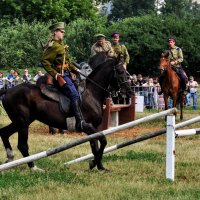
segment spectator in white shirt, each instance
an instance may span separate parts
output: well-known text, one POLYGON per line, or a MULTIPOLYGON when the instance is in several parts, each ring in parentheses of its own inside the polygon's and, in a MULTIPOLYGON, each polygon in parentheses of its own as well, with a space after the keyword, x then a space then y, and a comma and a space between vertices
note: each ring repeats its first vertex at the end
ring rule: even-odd
POLYGON ((36 83, 39 78, 40 77, 44 75, 45 74, 43 74, 41 69, 38 69, 38 71, 34 78, 33 79, 34 83, 35 81, 36 83))
POLYGON ((0 72, 0 90, 5 88, 5 79, 7 78, 3 77, 3 74, 4 73, 0 72))
POLYGON ((28 83, 30 83, 31 78, 31 74, 30 76, 28 69, 25 69, 24 72, 23 79, 22 77, 23 82, 28 83))
POLYGON ((194 82, 194 77, 192 76, 189 77, 189 82, 187 83, 188 93, 186 96, 186 105, 189 106, 191 105, 190 100, 191 96, 193 100, 193 110, 196 110, 197 96, 197 90, 198 84, 195 80, 194 82))

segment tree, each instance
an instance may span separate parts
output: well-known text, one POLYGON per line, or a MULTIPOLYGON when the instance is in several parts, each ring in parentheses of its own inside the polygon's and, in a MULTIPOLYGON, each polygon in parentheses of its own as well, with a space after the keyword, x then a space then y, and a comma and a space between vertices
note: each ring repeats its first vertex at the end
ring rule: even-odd
POLYGON ((117 20, 126 18, 128 17, 137 16, 141 15, 145 13, 146 14, 150 12, 154 12, 155 10, 155 0, 147 0, 149 1, 143 0, 114 0, 112 2, 113 4, 112 8, 110 16, 109 14, 109 19, 113 20, 117 20))
POLYGON ((165 0, 162 4, 162 6, 160 10, 162 14, 167 15, 171 15, 171 14, 175 15, 179 17, 188 17, 189 14, 191 17, 195 15, 199 16, 200 14, 200 5, 196 2, 191 1, 193 0, 165 0))
POLYGON ((1 0, 0 3, 0 17, 6 17, 11 19, 13 18, 24 19, 30 22, 34 19, 48 22, 49 20, 58 21, 64 21, 67 23, 76 19, 79 18, 87 19, 96 17, 97 13, 97 9, 96 8, 93 4, 93 0, 59 0, 55 1, 49 0, 28 0, 24 1, 16 0, 1 0))

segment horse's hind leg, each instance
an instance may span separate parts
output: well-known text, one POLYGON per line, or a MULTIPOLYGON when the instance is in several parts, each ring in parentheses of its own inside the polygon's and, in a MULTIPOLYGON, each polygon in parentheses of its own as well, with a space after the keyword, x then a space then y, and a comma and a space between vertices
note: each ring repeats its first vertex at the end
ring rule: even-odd
POLYGON ((14 154, 11 146, 9 141, 9 137, 16 132, 17 132, 17 126, 16 126, 12 123, 7 126, 0 129, 0 135, 5 148, 8 160, 5 162, 8 162, 13 161, 14 157, 14 154))

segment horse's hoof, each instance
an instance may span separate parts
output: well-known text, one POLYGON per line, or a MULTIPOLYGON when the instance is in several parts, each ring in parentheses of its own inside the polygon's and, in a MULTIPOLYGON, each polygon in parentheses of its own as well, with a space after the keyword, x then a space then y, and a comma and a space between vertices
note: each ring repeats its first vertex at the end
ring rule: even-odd
POLYGON ((7 160, 3 163, 8 163, 13 161, 15 159, 11 159, 11 158, 7 160))
POLYGON ((96 164, 95 160, 90 160, 89 163, 89 169, 92 170, 95 166, 96 168, 96 164))
POLYGON ((29 169, 33 170, 31 171, 43 173, 46 171, 42 169, 37 167, 38 166, 35 166, 29 169))
POLYGON ((107 173, 111 171, 105 168, 103 169, 102 169, 97 170, 101 173, 107 173))
POLYGON ((97 169, 100 171, 109 171, 105 168, 104 167, 102 164, 103 163, 98 163, 97 165, 97 169))

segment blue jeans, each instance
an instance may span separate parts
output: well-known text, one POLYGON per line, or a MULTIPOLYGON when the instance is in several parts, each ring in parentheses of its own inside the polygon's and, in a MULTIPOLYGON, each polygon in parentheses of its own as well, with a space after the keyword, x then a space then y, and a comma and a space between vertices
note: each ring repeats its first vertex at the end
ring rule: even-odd
POLYGON ((65 87, 65 94, 71 99, 69 100, 75 101, 79 100, 79 95, 76 88, 75 89, 74 83, 73 83, 70 75, 69 72, 64 72, 64 76, 63 77, 67 84, 67 87, 65 87))
POLYGON ((194 93, 189 93, 186 95, 187 101, 187 105, 189 105, 191 104, 190 101, 191 96, 193 100, 193 106, 192 106, 195 111, 196 109, 197 97, 197 93, 196 92, 194 93))

